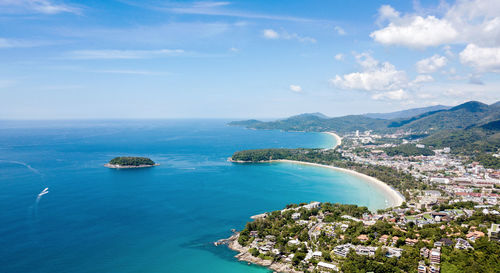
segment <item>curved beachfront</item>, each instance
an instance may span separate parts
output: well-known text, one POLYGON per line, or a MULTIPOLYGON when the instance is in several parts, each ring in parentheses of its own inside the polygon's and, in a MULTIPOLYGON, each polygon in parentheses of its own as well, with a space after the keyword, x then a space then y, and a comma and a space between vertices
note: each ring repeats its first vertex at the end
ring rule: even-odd
MULTIPOLYGON (((386 207, 396 207, 401 205, 405 200, 403 196, 396 190, 387 184, 382 181, 378 179, 355 171, 343 168, 328 165, 292 160, 281 159, 275 160, 264 161, 268 162, 287 163, 305 165, 318 167, 327 168, 337 171, 350 174, 376 187, 383 193, 386 198, 386 207)), ((341 137, 333 132, 323 132, 335 138, 335 145, 329 149, 334 149, 340 145, 341 145, 341 137)), ((229 160, 236 163, 246 163, 241 161, 234 161, 230 158, 229 160)))
POLYGON ((336 134, 337 133, 331 132, 324 132, 324 133, 329 135, 335 138, 335 145, 331 148, 329 149, 333 149, 341 145, 341 137, 336 134))
POLYGON ((371 184, 381 190, 386 198, 387 207, 396 207, 401 205, 404 201, 404 199, 400 193, 391 187, 387 184, 373 177, 351 170, 332 166, 314 163, 290 160, 273 160, 269 162, 287 163, 305 165, 320 167, 327 168, 346 173, 357 177, 366 182, 371 184))

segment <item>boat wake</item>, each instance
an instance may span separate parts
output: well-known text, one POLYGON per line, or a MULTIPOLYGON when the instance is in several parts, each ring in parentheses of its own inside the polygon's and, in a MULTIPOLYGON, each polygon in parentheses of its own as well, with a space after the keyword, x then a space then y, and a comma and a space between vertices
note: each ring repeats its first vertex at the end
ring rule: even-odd
POLYGON ((46 188, 41 192, 38 195, 36 200, 36 204, 38 204, 43 195, 45 195, 49 193, 48 189, 49 189, 48 187, 46 188))

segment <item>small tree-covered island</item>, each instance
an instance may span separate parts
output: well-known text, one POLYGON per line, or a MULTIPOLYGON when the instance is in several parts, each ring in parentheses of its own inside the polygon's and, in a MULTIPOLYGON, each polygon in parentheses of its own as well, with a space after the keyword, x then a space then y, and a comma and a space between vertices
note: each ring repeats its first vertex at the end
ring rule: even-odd
POLYGON ((151 167, 159 165, 149 158, 145 157, 115 157, 106 164, 103 166, 110 168, 142 168, 151 167))

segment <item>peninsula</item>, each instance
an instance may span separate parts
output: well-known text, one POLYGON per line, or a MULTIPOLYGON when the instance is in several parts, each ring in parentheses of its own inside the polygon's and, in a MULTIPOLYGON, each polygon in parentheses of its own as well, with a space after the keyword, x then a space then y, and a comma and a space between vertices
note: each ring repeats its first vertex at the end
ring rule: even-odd
POLYGON ((151 167, 159 165, 149 158, 143 157, 115 157, 106 164, 103 166, 110 168, 142 168, 151 167))
POLYGON ((284 210, 253 215, 243 230, 220 242, 240 253, 236 257, 240 260, 265 266, 275 271, 288 273, 307 272, 497 272, 499 267, 500 185, 500 103, 488 104, 472 101, 450 108, 430 111, 407 117, 384 119, 360 115, 331 118, 319 117, 315 115, 301 115, 271 122, 247 121, 229 124, 255 129, 278 129, 288 131, 308 131, 323 132, 335 129, 342 137, 342 144, 330 149, 265 149, 240 151, 233 154, 230 161, 240 163, 283 162, 327 167, 358 175, 388 191, 387 208, 372 212, 366 208, 348 205, 315 202, 308 204, 288 205, 284 210))

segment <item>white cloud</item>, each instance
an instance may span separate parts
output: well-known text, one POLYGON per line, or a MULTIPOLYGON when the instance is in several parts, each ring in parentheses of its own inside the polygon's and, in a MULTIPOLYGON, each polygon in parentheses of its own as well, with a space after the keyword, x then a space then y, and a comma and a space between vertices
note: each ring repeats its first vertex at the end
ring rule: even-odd
POLYGON ((371 94, 371 98, 377 100, 397 100, 410 99, 422 84, 434 81, 433 77, 427 74, 419 75, 413 80, 409 80, 405 71, 396 69, 394 65, 388 62, 380 62, 372 57, 369 53, 361 53, 354 56, 362 69, 361 71, 342 75, 337 75, 328 81, 333 85, 339 88, 347 90, 354 90, 365 91, 371 94))
POLYGON ((325 22, 322 20, 316 20, 308 18, 280 15, 256 13, 245 11, 236 10, 230 8, 231 2, 221 1, 209 2, 211 1, 197 1, 185 3, 181 1, 174 2, 172 1, 161 1, 164 3, 158 4, 156 0, 151 4, 143 3, 144 1, 136 1, 138 2, 127 1, 127 4, 140 7, 180 14, 188 14, 212 16, 237 17, 240 18, 261 19, 268 20, 289 21, 296 22, 325 22))
POLYGON ((413 16, 415 17, 399 20, 396 22, 392 22, 385 28, 373 32, 369 35, 376 41, 386 45, 401 45, 414 48, 424 48, 430 46, 436 46, 441 44, 453 42, 457 38, 458 33, 449 22, 437 18, 433 16, 422 17, 420 16, 413 16))
POLYGON ((81 9, 77 7, 64 4, 60 3, 55 3, 49 0, 0 0, 0 13, 32 13, 51 14, 66 13, 81 14, 81 9))
POLYGON ((289 89, 294 92, 298 92, 296 93, 302 92, 302 87, 299 85, 293 85, 293 84, 289 86, 289 89))
POLYGON ((334 28, 338 35, 346 35, 346 33, 344 29, 339 26, 335 26, 335 28, 334 28))
POLYGON ((337 75, 332 79, 330 79, 330 83, 340 88, 345 89, 371 91, 387 91, 396 90, 407 86, 408 82, 405 71, 397 70, 393 65, 388 62, 380 63, 365 52, 356 56, 358 63, 362 66, 363 70, 362 72, 355 72, 341 76, 337 75))
POLYGON ((42 46, 52 44, 48 42, 38 41, 34 41, 20 40, 14 39, 0 38, 0 49, 3 48, 24 48, 42 46))
POLYGON ((334 58, 338 61, 340 61, 344 59, 344 55, 341 53, 337 54, 336 54, 334 58))
POLYGON ((291 34, 285 31, 278 32, 272 29, 266 29, 264 30, 263 31, 263 37, 267 39, 272 39, 277 40, 275 39, 292 40, 296 40, 302 42, 316 43, 316 39, 309 37, 305 36, 301 36, 295 33, 291 33, 291 34))
POLYGON ((235 53, 240 51, 238 48, 232 47, 228 49, 230 50, 228 51, 234 52, 235 52, 235 53))
POLYGON ((450 46, 449 45, 445 45, 443 48, 443 50, 448 57, 453 57, 454 55, 454 53, 452 51, 450 46))
POLYGON ((474 44, 470 44, 459 54, 460 60, 463 64, 469 65, 473 67, 480 72, 500 72, 500 47, 480 47, 474 44))
POLYGON ((423 48, 427 47, 453 43, 457 44, 475 44, 488 47, 500 46, 500 1, 496 0, 461 0, 452 5, 442 4, 439 9, 435 9, 423 10, 417 9, 417 13, 402 16, 390 6, 382 6, 379 11, 378 23, 388 21, 388 25, 381 29, 372 32, 370 36, 377 42, 388 45, 400 45, 415 48, 423 48), (431 12, 436 13, 443 9, 442 15, 435 14, 431 16, 431 12))
POLYGON ((90 59, 140 59, 157 57, 176 56, 181 54, 186 51, 179 49, 170 50, 172 49, 161 49, 159 50, 78 50, 67 53, 67 56, 72 59, 83 59, 81 60, 90 59))
POLYGON ((267 29, 263 30, 263 36, 268 39, 278 39, 280 36, 277 32, 271 29, 267 29))
POLYGON ((398 90, 390 91, 386 92, 378 93, 371 95, 372 99, 379 100, 385 100, 383 99, 390 100, 401 100, 409 98, 409 96, 407 92, 402 89, 400 89, 398 90))
POLYGON ((378 22, 380 23, 386 20, 392 20, 400 17, 400 13, 393 8, 389 5, 382 5, 379 9, 379 13, 378 22))
POLYGON ((432 76, 428 75, 419 75, 415 78, 416 79, 412 81, 413 84, 417 84, 421 83, 430 82, 434 81, 434 78, 432 76))
POLYGON ((428 73, 432 73, 443 67, 447 64, 447 58, 436 54, 431 57, 424 59, 421 60, 416 63, 416 68, 418 73, 422 73, 423 74, 428 73))

